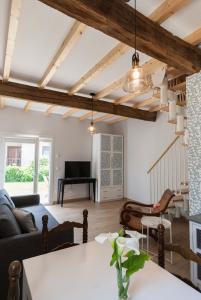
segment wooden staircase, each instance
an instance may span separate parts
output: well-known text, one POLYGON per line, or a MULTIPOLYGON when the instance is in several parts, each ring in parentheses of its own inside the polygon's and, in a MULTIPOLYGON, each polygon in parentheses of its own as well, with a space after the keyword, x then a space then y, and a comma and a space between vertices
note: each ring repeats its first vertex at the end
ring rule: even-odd
POLYGON ((165 189, 170 188, 175 194, 175 196, 170 203, 167 211, 169 215, 177 217, 181 215, 188 216, 188 200, 189 190, 188 186, 187 165, 187 157, 186 148, 183 144, 182 136, 177 136, 163 152, 160 156, 147 172, 149 177, 149 181, 150 195, 151 203, 157 203, 162 195, 165 189))

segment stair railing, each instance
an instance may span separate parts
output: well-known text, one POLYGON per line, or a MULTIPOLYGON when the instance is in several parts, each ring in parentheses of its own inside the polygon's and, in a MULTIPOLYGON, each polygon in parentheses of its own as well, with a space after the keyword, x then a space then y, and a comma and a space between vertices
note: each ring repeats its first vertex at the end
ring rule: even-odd
POLYGON ((187 181, 187 161, 186 148, 182 142, 183 140, 181 136, 177 136, 163 152, 160 156, 147 172, 149 177, 150 193, 150 199, 151 203, 157 203, 160 199, 165 189, 169 188, 177 194, 181 194, 182 183, 185 185, 187 181))

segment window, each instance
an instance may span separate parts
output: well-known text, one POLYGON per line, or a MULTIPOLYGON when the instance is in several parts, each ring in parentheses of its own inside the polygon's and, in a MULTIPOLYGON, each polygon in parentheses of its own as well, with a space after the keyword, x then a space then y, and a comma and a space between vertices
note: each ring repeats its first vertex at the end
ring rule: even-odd
POLYGON ((22 151, 21 150, 21 146, 8 146, 7 151, 7 166, 21 166, 21 155, 22 151))

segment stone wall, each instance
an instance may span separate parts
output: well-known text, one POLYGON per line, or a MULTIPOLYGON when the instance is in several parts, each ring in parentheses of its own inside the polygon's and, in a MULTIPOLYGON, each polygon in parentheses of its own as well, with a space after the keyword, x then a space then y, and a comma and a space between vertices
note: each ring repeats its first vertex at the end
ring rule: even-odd
POLYGON ((192 75, 187 78, 187 126, 189 133, 188 159, 189 188, 190 191, 189 196, 190 215, 193 215, 201 213, 201 72, 192 75))

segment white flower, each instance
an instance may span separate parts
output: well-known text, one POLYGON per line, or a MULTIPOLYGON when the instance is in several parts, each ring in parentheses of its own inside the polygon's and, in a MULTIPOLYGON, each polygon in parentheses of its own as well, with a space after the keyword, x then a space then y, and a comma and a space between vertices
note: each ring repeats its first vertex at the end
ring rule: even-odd
POLYGON ((116 233, 102 233, 95 237, 95 239, 98 243, 103 244, 107 239, 110 243, 111 242, 120 236, 119 235, 119 234, 115 232, 116 233))
POLYGON ((132 237, 133 238, 137 238, 138 240, 142 238, 146 238, 146 235, 144 235, 136 231, 126 230, 125 229, 125 233, 132 237))
POLYGON ((140 254, 139 247, 139 240, 136 238, 130 238, 118 237, 116 241, 117 243, 117 245, 120 251, 123 253, 123 252, 126 253, 129 251, 133 250, 137 256, 138 255, 140 254))

